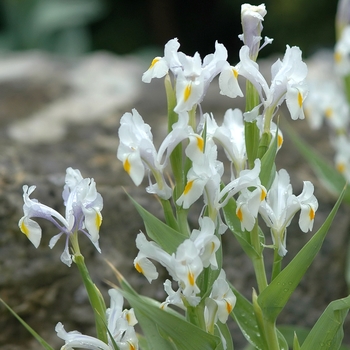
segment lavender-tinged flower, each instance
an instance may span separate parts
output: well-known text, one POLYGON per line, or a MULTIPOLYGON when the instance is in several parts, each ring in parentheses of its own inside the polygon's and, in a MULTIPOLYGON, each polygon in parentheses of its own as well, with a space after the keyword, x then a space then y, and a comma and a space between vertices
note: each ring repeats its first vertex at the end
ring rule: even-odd
POLYGON ((108 333, 107 331, 108 340, 108 344, 107 344, 100 340, 91 336, 84 335, 77 331, 66 332, 62 323, 58 323, 55 328, 58 337, 64 340, 65 344, 60 350, 73 350, 77 348, 81 349, 98 350, 114 350, 114 341, 120 350, 138 350, 138 339, 134 327, 137 322, 133 309, 123 311, 123 298, 117 290, 112 289, 108 292, 111 299, 111 304, 110 308, 106 310, 108 333))
POLYGON ((38 223, 31 218, 43 218, 49 220, 59 229, 60 233, 51 238, 49 245, 52 249, 60 237, 66 233, 66 242, 64 251, 61 256, 61 261, 70 266, 72 262, 72 258, 69 252, 68 243, 70 236, 79 231, 83 232, 91 241, 100 253, 98 241, 99 237, 99 230, 102 220, 101 212, 103 205, 103 201, 101 196, 96 190, 96 186, 93 179, 83 178, 79 170, 67 168, 64 189, 62 194, 66 208, 65 217, 53 209, 39 202, 35 199, 31 199, 30 196, 35 189, 35 186, 28 187, 27 185, 23 186, 23 193, 24 205, 23 207, 24 215, 19 222, 19 226, 21 230, 36 247, 40 245, 42 231, 38 223))
MULTIPOLYGON (((258 6, 254 6, 249 4, 243 4, 241 7, 241 15, 243 34, 239 35, 239 38, 249 47, 250 51, 250 55, 251 59, 255 61, 257 58, 260 47, 261 35, 263 27, 262 22, 267 12, 264 3, 258 6)), ((272 40, 266 37, 265 40, 264 46, 267 44, 272 42, 272 40)))

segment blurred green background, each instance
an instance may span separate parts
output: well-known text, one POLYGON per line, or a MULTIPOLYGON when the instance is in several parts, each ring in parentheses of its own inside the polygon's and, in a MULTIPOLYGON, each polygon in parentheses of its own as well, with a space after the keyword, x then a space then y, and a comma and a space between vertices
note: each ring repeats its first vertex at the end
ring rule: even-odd
MULTIPOLYGON (((77 55, 94 50, 106 50, 119 54, 139 53, 159 49, 162 53, 162 47, 171 38, 178 37, 181 44, 181 51, 192 54, 197 50, 202 56, 213 51, 215 39, 223 43, 231 53, 230 59, 236 60, 241 43, 237 37, 241 33, 240 16, 240 6, 245 1, 233 0, 0 0, 0 51, 38 49, 56 52, 66 55, 77 55)), ((334 46, 334 18, 337 4, 337 0, 266 0, 265 3, 268 13, 265 18, 263 35, 274 38, 274 42, 261 52, 261 56, 268 55, 274 52, 284 52, 286 44, 300 46, 306 57, 321 48, 334 46)), ((251 4, 260 5, 261 1, 251 1, 251 4)))

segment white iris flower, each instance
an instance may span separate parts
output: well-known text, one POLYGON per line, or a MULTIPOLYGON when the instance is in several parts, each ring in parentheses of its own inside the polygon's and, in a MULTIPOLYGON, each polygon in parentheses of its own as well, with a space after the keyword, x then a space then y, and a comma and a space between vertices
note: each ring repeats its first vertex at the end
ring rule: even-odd
POLYGON ((127 310, 122 310, 123 306, 123 297, 117 290, 112 289, 108 291, 111 299, 111 306, 106 311, 108 333, 107 331, 108 340, 108 344, 107 344, 100 340, 91 336, 84 335, 77 331, 66 332, 62 323, 60 321, 55 328, 57 336, 65 341, 65 345, 60 350, 73 350, 77 348, 81 349, 98 350, 115 350, 114 344, 115 342, 120 350, 138 350, 138 339, 134 327, 137 322, 133 309, 127 310))
POLYGON ((61 257, 62 262, 69 266, 72 264, 72 258, 69 252, 68 244, 70 236, 79 231, 83 232, 91 241, 100 253, 100 250, 98 241, 99 237, 99 230, 102 220, 101 211, 103 207, 103 201, 101 196, 96 190, 96 185, 93 179, 83 178, 79 170, 68 168, 66 172, 65 183, 64 189, 62 194, 66 208, 65 218, 55 210, 39 202, 35 199, 31 199, 30 196, 35 189, 35 186, 28 187, 27 185, 23 186, 23 193, 24 205, 23 207, 24 215, 19 222, 19 226, 21 230, 33 244, 37 248, 40 244, 42 233, 41 226, 31 218, 43 218, 48 220, 54 224, 60 232, 51 239, 49 245, 52 249, 60 237, 64 234, 66 235, 66 242, 64 251, 61 257))

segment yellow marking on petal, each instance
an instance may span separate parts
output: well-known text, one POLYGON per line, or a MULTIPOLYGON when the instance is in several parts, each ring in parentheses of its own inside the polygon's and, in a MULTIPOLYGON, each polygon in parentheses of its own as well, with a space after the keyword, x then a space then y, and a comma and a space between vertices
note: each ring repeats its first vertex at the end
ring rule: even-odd
POLYGON ((202 153, 204 150, 204 141, 202 137, 198 136, 196 136, 197 140, 197 146, 200 150, 202 153))
POLYGON ((125 171, 129 174, 130 174, 131 169, 131 165, 128 159, 128 158, 124 161, 123 166, 125 171))
POLYGON ((261 197, 260 195, 260 200, 262 201, 266 198, 266 194, 267 195, 265 190, 263 189, 262 188, 261 197))
POLYGON ((303 102, 303 97, 301 93, 300 92, 299 90, 298 93, 298 104, 301 109, 303 102))
POLYGON ((334 57, 334 59, 336 63, 340 63, 342 59, 342 57, 341 53, 337 52, 335 52, 334 57))
POLYGON ((237 79, 239 74, 238 73, 237 69, 236 68, 232 68, 232 71, 235 78, 237 79))
POLYGON ((283 139, 282 135, 278 134, 277 140, 278 144, 278 148, 280 148, 281 147, 283 143, 283 139))
POLYGON ((24 219, 21 224, 20 228, 23 234, 24 234, 28 237, 29 237, 29 233, 30 233, 27 226, 24 224, 24 219))
POLYGON ((233 309, 233 307, 231 303, 230 303, 226 300, 225 299, 226 305, 226 309, 228 314, 230 314, 233 309))
POLYGON ((211 253, 213 253, 215 249, 215 243, 213 242, 211 242, 211 253))
POLYGON ((160 60, 160 57, 157 57, 153 59, 149 68, 150 69, 154 67, 156 63, 160 60))
POLYGON ((99 229, 101 225, 102 221, 102 215, 100 213, 96 213, 95 222, 96 227, 99 229))
POLYGON ((135 263, 135 268, 139 273, 144 274, 144 272, 142 268, 139 263, 135 263))
POLYGON ((193 185, 194 181, 195 180, 192 180, 188 182, 187 183, 184 190, 184 194, 186 195, 191 189, 193 185))
POLYGON ((184 91, 184 101, 186 102, 190 96, 191 94, 192 87, 192 83, 191 83, 187 85, 184 91))
POLYGON ((341 173, 344 173, 346 169, 346 167, 344 163, 338 163, 336 166, 337 170, 341 173))
POLYGON ((237 211, 236 216, 237 214, 237 216, 242 223, 243 219, 243 214, 241 209, 240 207, 237 211))
POLYGON ((129 347, 129 350, 136 350, 136 348, 132 343, 128 342, 129 344, 128 343, 129 347))
POLYGON ((311 222, 315 217, 315 211, 311 208, 310 207, 309 216, 311 222))
POLYGON ((194 286, 195 284, 195 278, 193 273, 191 272, 189 272, 188 275, 188 280, 191 286, 194 286))
POLYGON ((333 112, 332 107, 331 109, 330 107, 326 109, 325 112, 325 116, 330 119, 331 118, 333 117, 333 112))

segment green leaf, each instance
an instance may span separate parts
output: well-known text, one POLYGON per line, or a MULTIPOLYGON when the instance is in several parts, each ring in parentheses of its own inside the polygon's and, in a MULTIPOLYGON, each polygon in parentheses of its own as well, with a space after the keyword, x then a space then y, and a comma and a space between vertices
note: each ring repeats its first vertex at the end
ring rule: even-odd
POLYGON ((350 294, 348 297, 336 300, 330 303, 324 312, 320 317, 301 346, 301 350, 312 350, 316 349, 321 350, 336 350, 340 349, 341 343, 344 335, 343 324, 350 307, 350 294))
POLYGON ((148 236, 158 244, 167 252, 171 254, 176 251, 178 247, 187 237, 178 231, 175 230, 167 225, 145 209, 135 201, 132 197, 128 195, 144 222, 146 230, 148 236))
POLYGON ((216 350, 234 350, 234 348, 231 334, 227 324, 226 323, 224 324, 220 322, 219 321, 216 325, 215 330, 215 335, 217 335, 219 337, 224 337, 226 341, 226 346, 225 348, 221 342, 219 346, 216 350))
POLYGON ((294 333, 293 344, 293 350, 300 350, 300 346, 297 335, 298 334, 294 333))
POLYGON ((265 317, 272 322, 274 322, 279 314, 285 306, 291 295, 297 286, 320 249, 331 224, 344 196, 345 190, 344 189, 328 217, 320 228, 292 260, 275 278, 268 287, 265 288, 259 296, 258 299, 259 304, 263 311, 265 317))
POLYGON ((217 348, 221 342, 220 338, 207 333, 201 329, 190 323, 181 315, 170 309, 164 310, 160 308, 160 304, 152 299, 131 293, 125 290, 119 290, 134 309, 138 321, 147 340, 149 349, 170 349, 193 350, 212 350, 217 348))
MULTIPOLYGON (((318 153, 314 150, 308 145, 294 132, 290 126, 286 128, 287 133, 292 140, 299 151, 302 155, 308 162, 319 179, 324 185, 333 195, 338 196, 342 192, 346 182, 343 176, 318 153)), ((350 190, 348 187, 344 196, 344 200, 346 203, 350 203, 350 190)))
POLYGON ((0 298, 0 301, 12 314, 30 333, 40 344, 44 349, 49 350, 55 350, 32 328, 15 312, 5 301, 0 298))

